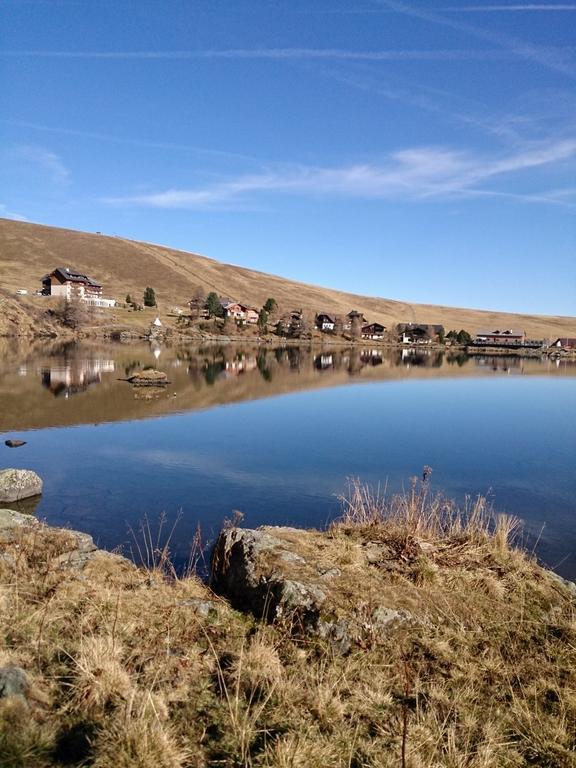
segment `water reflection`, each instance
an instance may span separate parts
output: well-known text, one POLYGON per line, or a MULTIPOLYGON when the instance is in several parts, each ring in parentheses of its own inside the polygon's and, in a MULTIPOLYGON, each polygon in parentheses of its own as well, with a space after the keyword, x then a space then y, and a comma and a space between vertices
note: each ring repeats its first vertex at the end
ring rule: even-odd
POLYGON ((0 339, 0 440, 34 428, 22 450, 4 454, 6 460, 37 470, 46 481, 37 513, 52 522, 88 530, 105 546, 114 547, 126 540, 126 522, 136 529, 144 514, 183 511, 176 556, 187 556, 186 548, 200 522, 208 536, 234 508, 246 512, 248 525, 271 524, 323 525, 338 509, 336 498, 351 475, 398 490, 427 463, 434 468, 433 482, 448 495, 460 498, 490 491, 498 510, 524 517, 544 559, 567 575, 576 576, 576 536, 573 523, 576 488, 573 474, 576 361, 563 359, 467 356, 458 350, 390 349, 371 341, 364 346, 304 347, 207 344, 200 346, 154 344, 36 344, 20 348, 0 339), (169 386, 133 388, 125 379, 149 366, 167 373, 169 386), (354 450, 334 450, 353 443, 354 450), (299 391, 298 397, 278 397, 299 391))
POLYGON ((59 361, 41 368, 40 374, 42 386, 49 390, 56 397, 62 396, 67 398, 71 395, 86 391, 90 386, 101 382, 103 373, 112 373, 115 369, 115 360, 94 358, 88 359, 73 359, 65 359, 64 362, 59 361))
POLYGON ((393 349, 368 343, 364 346, 319 348, 290 346, 256 348, 244 345, 207 344, 203 346, 171 346, 154 341, 140 344, 36 343, 32 347, 8 348, 0 372, 0 396, 3 406, 0 412, 0 429, 18 429, 78 423, 96 423, 145 417, 179 411, 202 409, 229 402, 254 399, 292 391, 344 385, 353 380, 371 381, 407 378, 471 376, 502 374, 530 375, 534 374, 571 375, 576 373, 574 361, 562 359, 476 356, 468 357, 462 350, 443 352, 426 349, 393 349), (153 367, 169 373, 170 387, 135 393, 123 380, 146 367, 153 367), (42 393, 53 395, 54 403, 47 401, 42 393), (62 400, 69 401, 64 409, 56 403, 62 400))

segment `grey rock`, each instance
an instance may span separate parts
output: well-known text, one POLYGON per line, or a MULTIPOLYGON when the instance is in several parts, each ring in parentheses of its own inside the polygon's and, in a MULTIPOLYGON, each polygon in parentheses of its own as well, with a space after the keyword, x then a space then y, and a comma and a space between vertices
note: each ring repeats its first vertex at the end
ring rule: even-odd
POLYGON ((350 650, 352 646, 352 640, 348 623, 342 620, 338 621, 327 621, 320 619, 317 624, 316 629, 316 634, 321 638, 329 642, 333 650, 337 653, 343 655, 347 654, 350 650))
POLYGON ((189 598, 180 600, 177 604, 181 606, 191 607, 195 613, 204 618, 206 618, 217 613, 218 607, 218 603, 215 601, 198 598, 189 598))
POLYGON ((276 599, 276 615, 279 616, 295 611, 316 612, 326 599, 326 594, 316 584, 304 583, 287 579, 280 579, 273 589, 276 599))
MULTIPOLYGON (((212 577, 215 590, 227 596, 235 607, 252 612, 257 616, 271 618, 285 616, 290 613, 299 612, 310 622, 310 616, 317 613, 326 596, 318 585, 298 581, 287 577, 281 566, 300 566, 305 564, 305 559, 291 551, 288 543, 263 530, 232 528, 221 532, 215 547, 212 559, 212 577)), ((280 529, 291 533, 294 529, 287 529, 280 529)))
POLYGON ((11 502, 30 497, 36 496, 42 493, 43 485, 43 481, 36 473, 31 470, 17 469, 5 469, 0 471, 0 503, 11 502))
POLYGON ((0 699, 12 696, 24 697, 29 689, 29 682, 25 671, 20 667, 13 665, 8 665, 0 668, 0 699))
POLYGON ((8 529, 18 527, 24 525, 30 525, 35 524, 39 521, 31 515, 25 514, 20 512, 2 507, 0 510, 0 530, 8 529))
POLYGON ((20 447, 26 444, 26 441, 21 440, 17 439, 9 439, 5 441, 5 445, 8 447, 13 448, 20 447))
POLYGON ((385 630, 392 624, 399 621, 404 621, 410 618, 410 615, 404 611, 400 611, 380 606, 374 610, 371 619, 372 627, 380 631, 385 630))
POLYGON ((340 576, 342 572, 339 568, 334 567, 327 569, 318 569, 322 579, 327 581, 331 580, 340 576))
POLYGON ((576 583, 563 578, 560 575, 550 571, 549 574, 555 581, 565 587, 569 592, 573 598, 576 598, 576 583))

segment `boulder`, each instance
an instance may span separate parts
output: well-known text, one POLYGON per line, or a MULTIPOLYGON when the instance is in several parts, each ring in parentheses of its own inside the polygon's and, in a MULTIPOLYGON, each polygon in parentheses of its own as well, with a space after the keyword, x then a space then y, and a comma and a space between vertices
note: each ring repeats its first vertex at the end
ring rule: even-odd
POLYGON ((19 667, 14 665, 0 666, 0 699, 6 698, 12 696, 24 697, 29 689, 29 685, 28 678, 25 671, 19 667))
POLYGON ((49 534, 52 530, 63 534, 65 543, 63 550, 60 554, 54 556, 52 563, 54 567, 67 568, 79 571, 83 570, 87 563, 97 554, 104 554, 108 557, 113 558, 125 559, 98 549, 90 535, 83 532, 61 528, 52 528, 41 523, 33 516, 9 509, 0 509, 0 544, 5 544, 17 541, 20 534, 18 530, 24 527, 36 526, 40 536, 44 533, 49 534))
MULTIPOLYGON (((285 527, 264 527, 255 530, 232 528, 222 530, 214 549, 212 559, 212 586, 215 592, 223 594, 237 610, 247 611, 264 620, 286 622, 293 633, 315 637, 327 642, 336 653, 346 654, 354 644, 363 646, 388 633, 398 624, 413 618, 400 601, 388 603, 382 589, 385 571, 371 565, 374 553, 366 553, 362 542, 350 541, 345 536, 333 537, 325 533, 285 527), (364 600, 369 595, 370 603, 364 600)), ((385 550, 381 547, 378 558, 383 559, 385 550)))
POLYGON ((127 380, 135 386, 164 386, 170 383, 166 373, 152 369, 145 369, 130 377, 127 380))
POLYGON ((33 516, 9 509, 0 509, 0 533, 25 525, 35 525, 38 521, 33 516))
POLYGON ((5 469, 0 471, 0 503, 16 501, 41 494, 43 487, 43 481, 34 471, 22 469, 5 469))

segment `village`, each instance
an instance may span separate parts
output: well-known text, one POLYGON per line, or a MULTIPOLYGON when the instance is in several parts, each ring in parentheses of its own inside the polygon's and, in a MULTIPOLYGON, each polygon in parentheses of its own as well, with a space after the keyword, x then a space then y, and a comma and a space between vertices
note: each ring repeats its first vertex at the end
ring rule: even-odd
MULTIPOLYGON (((185 335, 187 331, 195 330, 201 333, 226 337, 239 332, 252 330, 255 339, 311 340, 315 338, 333 342, 340 340, 353 343, 366 342, 421 348, 448 347, 465 347, 470 351, 518 354, 524 353, 573 354, 576 350, 576 337, 559 337, 555 339, 531 339, 520 329, 460 329, 446 330, 442 325, 422 322, 400 322, 388 327, 372 320, 352 307, 344 316, 321 308, 314 313, 295 308, 289 309, 282 307, 270 296, 260 309, 238 299, 221 296, 214 292, 207 293, 199 285, 186 307, 168 307, 164 312, 165 322, 170 319, 177 330, 185 335)), ((149 307, 159 313, 154 287, 145 287, 142 304, 127 294, 123 300, 104 297, 102 282, 69 267, 57 267, 40 279, 41 288, 34 292, 34 296, 60 298, 60 314, 65 325, 76 329, 81 325, 84 311, 121 309, 135 313, 149 307)), ((148 335, 153 338, 163 338, 164 325, 158 313, 151 324, 148 335)), ((18 289, 17 295, 28 295, 28 289, 18 289)))

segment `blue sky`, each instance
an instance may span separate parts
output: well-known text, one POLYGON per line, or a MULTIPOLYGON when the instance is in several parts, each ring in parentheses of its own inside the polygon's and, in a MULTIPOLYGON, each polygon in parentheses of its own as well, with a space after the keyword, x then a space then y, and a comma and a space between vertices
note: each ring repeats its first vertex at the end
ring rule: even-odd
POLYGON ((576 4, 454 1, 339 0, 0 0, 2 109, 0 119, 0 216, 157 242, 296 279, 372 295, 432 303, 566 315, 576 315, 576 4))

